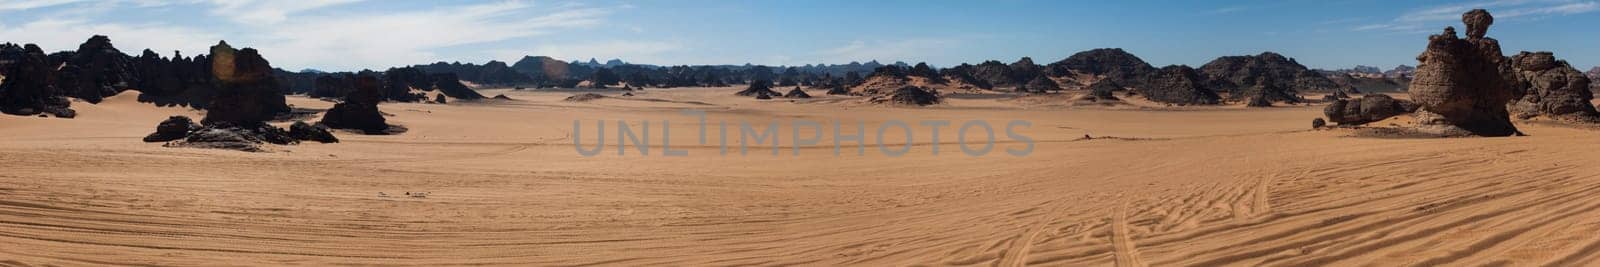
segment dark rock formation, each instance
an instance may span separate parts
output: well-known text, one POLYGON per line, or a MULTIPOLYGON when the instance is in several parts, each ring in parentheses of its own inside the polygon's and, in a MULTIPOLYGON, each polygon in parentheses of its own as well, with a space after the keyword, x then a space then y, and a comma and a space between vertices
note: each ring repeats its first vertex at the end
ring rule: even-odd
POLYGON ((309 124, 303 121, 296 121, 290 126, 288 133, 293 139, 304 141, 314 141, 322 143, 337 143, 339 141, 331 132, 328 128, 322 125, 315 125, 309 124))
POLYGON ((1045 70, 1048 75, 1057 77, 1078 74, 1098 76, 1102 79, 1108 79, 1122 85, 1141 88, 1148 77, 1158 70, 1139 58, 1119 48, 1102 48, 1077 53, 1065 59, 1047 65, 1045 70))
POLYGON ((158 106, 186 106, 202 110, 207 107, 215 91, 215 82, 211 74, 211 61, 204 55, 188 58, 175 51, 172 58, 164 58, 152 51, 146 50, 135 60, 139 75, 139 83, 133 89, 141 92, 138 101, 152 103, 158 106))
POLYGON ((173 147, 186 147, 236 150, 250 152, 262 152, 260 145, 266 143, 282 145, 291 145, 299 142, 283 129, 263 123, 247 126, 236 125, 225 122, 210 123, 201 128, 191 132, 184 139, 169 142, 164 146, 173 147))
POLYGON ((564 101, 569 102, 585 102, 605 98, 605 96, 603 95, 592 93, 585 93, 583 94, 575 95, 565 98, 564 101))
POLYGON ((377 106, 381 99, 381 85, 377 77, 367 76, 354 77, 354 90, 345 96, 342 102, 336 104, 324 114, 319 124, 336 129, 348 129, 359 130, 369 134, 386 134, 390 126, 377 106))
POLYGON ((1018 88, 1018 91, 1023 92, 1034 92, 1038 93, 1047 92, 1060 91, 1063 89, 1054 80, 1042 75, 1036 75, 1028 82, 1018 88))
POLYGON ((796 87, 782 96, 788 98, 799 98, 803 99, 812 97, 804 91, 800 87, 796 87))
POLYGON ((834 83, 829 86, 829 90, 825 94, 832 95, 849 95, 852 93, 841 83, 834 83))
POLYGON ((132 58, 115 48, 108 37, 100 35, 95 35, 79 46, 78 50, 65 62, 65 66, 61 70, 61 77, 72 77, 68 79, 58 79, 57 87, 69 95, 91 103, 98 103, 103 97, 114 95, 139 83, 137 69, 132 58))
POLYGON ((1463 14, 1463 22, 1468 26, 1468 39, 1458 39, 1453 27, 1447 27, 1442 34, 1430 36, 1426 51, 1418 56, 1419 66, 1409 90, 1412 99, 1422 107, 1416 114, 1419 131, 1442 136, 1506 136, 1520 134, 1512 123, 1505 104, 1513 99, 1513 77, 1511 68, 1502 53, 1497 40, 1483 36, 1494 19, 1483 9, 1475 9, 1463 14))
POLYGON ((502 94, 498 94, 493 97, 492 98, 492 99, 501 100, 512 100, 511 98, 502 94))
POLYGON ((386 83, 385 85, 384 98, 389 101, 408 102, 420 102, 426 100, 426 94, 418 91, 428 91, 434 89, 433 80, 425 72, 420 69, 412 67, 406 67, 404 68, 393 68, 386 70, 383 74, 386 83))
POLYGON ((37 45, 29 44, 19 47, 13 43, 0 44, 0 76, 4 77, 0 82, 0 112, 8 114, 29 116, 47 113, 57 117, 70 118, 75 117, 75 111, 70 108, 70 101, 63 97, 52 80, 55 69, 47 55, 37 45))
POLYGON ((1316 118, 1312 120, 1312 125, 1314 129, 1322 128, 1326 126, 1327 122, 1322 118, 1316 118))
POLYGON ((1235 100, 1257 97, 1260 93, 1250 91, 1261 89, 1269 89, 1275 92, 1265 92, 1274 102, 1286 99, 1297 99, 1296 95, 1300 91, 1330 92, 1343 90, 1341 86, 1324 76, 1303 66, 1294 60, 1272 52, 1264 52, 1254 56, 1227 56, 1218 58, 1202 66, 1199 70, 1206 78, 1208 87, 1217 92, 1227 92, 1231 93, 1229 98, 1235 100))
POLYGON ((272 76, 272 67, 254 48, 246 48, 237 50, 223 42, 211 48, 212 75, 217 85, 215 94, 210 102, 208 111, 201 123, 208 125, 218 122, 224 122, 239 126, 250 127, 271 120, 280 114, 284 114, 290 111, 280 87, 272 76))
POLYGON ((1091 84, 1088 88, 1090 92, 1090 96, 1100 100, 1112 100, 1117 99, 1113 93, 1117 91, 1124 90, 1123 86, 1112 80, 1104 79, 1091 84))
POLYGON ((1220 97, 1214 92, 1205 86, 1203 78, 1191 67, 1179 65, 1165 67, 1157 71, 1147 81, 1142 82, 1143 86, 1138 88, 1138 93, 1155 102, 1180 105, 1212 105, 1220 103, 1220 97))
MULTIPOLYGON (((1247 99, 1247 106, 1262 107, 1281 102, 1291 104, 1297 104, 1305 101, 1293 90, 1280 88, 1278 83, 1272 82, 1272 78, 1262 77, 1258 77, 1249 88, 1234 89, 1232 96, 1236 99, 1247 99)), ((1335 92, 1344 92, 1341 90, 1335 90, 1335 92)))
POLYGON ((1375 94, 1352 100, 1339 99, 1324 108, 1324 113, 1329 121, 1343 125, 1358 125, 1377 121, 1414 111, 1417 106, 1408 102, 1380 94, 1375 94))
POLYGON ((772 99, 772 94, 764 93, 757 93, 754 98, 760 100, 765 100, 772 99))
POLYGON ((190 132, 200 129, 200 125, 194 122, 188 116, 172 116, 158 124, 155 132, 150 134, 143 138, 143 142, 164 142, 178 140, 187 137, 190 132))
POLYGON ((444 94, 440 94, 435 96, 435 98, 433 102, 437 104, 446 104, 448 103, 448 99, 444 94))
POLYGON ((473 100, 486 98, 474 90, 462 84, 455 74, 447 73, 442 74, 432 74, 434 89, 452 98, 458 99, 473 100))
POLYGON ((735 95, 742 96, 753 96, 768 95, 770 98, 770 95, 781 95, 781 94, 771 89, 771 82, 759 81, 750 84, 747 88, 736 93, 735 95))
POLYGON ((1595 122, 1600 122, 1600 114, 1591 103, 1594 94, 1590 91, 1591 80, 1564 61, 1556 59, 1551 52, 1524 52, 1512 57, 1510 61, 1515 71, 1514 91, 1516 96, 1508 107, 1511 113, 1522 119, 1542 116, 1559 119, 1595 122))
POLYGON ((887 103, 901 105, 910 105, 923 106, 941 103, 942 99, 938 94, 930 89, 912 86, 907 86, 898 89, 887 95, 887 97, 876 97, 871 101, 877 103, 887 103))

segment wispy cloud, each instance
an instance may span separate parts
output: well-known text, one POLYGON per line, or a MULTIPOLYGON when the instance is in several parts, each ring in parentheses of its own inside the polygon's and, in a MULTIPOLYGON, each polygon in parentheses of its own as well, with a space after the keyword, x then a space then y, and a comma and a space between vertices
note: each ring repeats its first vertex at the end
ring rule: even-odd
POLYGON ((906 39, 902 40, 886 40, 870 41, 856 40, 844 45, 819 51, 816 58, 828 62, 843 62, 856 61, 865 62, 870 60, 889 61, 913 61, 925 58, 929 55, 941 53, 959 45, 960 41, 949 39, 906 39))
POLYGON ((202 52, 210 45, 215 43, 221 36, 190 28, 157 23, 135 24, 99 23, 75 19, 43 19, 11 27, 7 25, 0 26, 0 40, 25 40, 29 43, 35 43, 48 50, 67 50, 74 49, 90 37, 97 34, 110 36, 115 44, 125 53, 136 54, 145 48, 152 48, 167 56, 171 50, 181 50, 190 56, 202 52))
POLYGON ((1593 1, 1555 0, 1493 0, 1435 6, 1413 10, 1405 13, 1387 22, 1365 24, 1351 29, 1357 31, 1364 31, 1381 30, 1410 32, 1415 31, 1424 31, 1425 25, 1433 24, 1439 22, 1460 20, 1461 14, 1472 9, 1482 8, 1491 10, 1497 20, 1504 20, 1536 16, 1569 15, 1588 13, 1600 10, 1600 3, 1593 1))
POLYGON ((84 2, 87 0, 9 0, 5 1, 0 1, 0 12, 18 10, 25 10, 48 7, 84 2))
POLYGON ((1233 6, 1229 7, 1225 7, 1213 9, 1208 11, 1207 13, 1215 15, 1220 14, 1225 14, 1234 13, 1250 9, 1249 7, 1241 6, 1233 6))
POLYGON ((611 40, 607 41, 579 42, 571 43, 536 45, 529 49, 501 49, 490 52, 495 59, 506 61, 514 61, 526 55, 541 55, 569 61, 574 60, 586 60, 590 58, 596 58, 603 61, 610 59, 621 59, 629 62, 648 63, 665 63, 662 54, 684 50, 685 45, 679 42, 671 41, 621 40, 611 40))
POLYGON ((210 10, 211 15, 228 18, 237 22, 247 24, 276 24, 285 21, 290 14, 332 6, 360 2, 364 0, 209 0, 215 7, 210 10))

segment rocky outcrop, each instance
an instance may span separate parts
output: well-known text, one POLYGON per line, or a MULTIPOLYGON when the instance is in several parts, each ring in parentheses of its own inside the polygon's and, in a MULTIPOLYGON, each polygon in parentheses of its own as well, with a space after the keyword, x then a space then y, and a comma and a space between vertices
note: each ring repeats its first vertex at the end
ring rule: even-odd
POLYGON ((1119 84, 1134 87, 1141 87, 1148 77, 1157 71, 1157 69, 1136 56, 1119 48, 1101 48, 1080 52, 1060 61, 1055 62, 1046 66, 1045 70, 1048 75, 1056 77, 1078 74, 1092 75, 1111 80, 1119 84))
POLYGON ((593 93, 585 93, 583 94, 575 95, 567 97, 562 101, 571 102, 584 102, 606 98, 602 95, 593 93))
POLYGON ((0 45, 0 80, 0 112, 8 114, 29 116, 47 113, 58 117, 71 118, 77 114, 70 107, 70 101, 63 97, 52 80, 55 69, 47 55, 37 45, 29 44, 23 46, 7 43, 0 45))
POLYGON ((150 134, 143 138, 143 142, 165 142, 177 140, 187 137, 190 132, 201 129, 201 125, 197 124, 190 118, 186 116, 172 116, 158 124, 155 132, 150 134))
MULTIPOLYGON (((245 151, 262 151, 260 145, 266 143, 282 145, 294 144, 299 142, 282 129, 265 123, 279 115, 289 113, 282 90, 273 74, 273 67, 253 48, 236 49, 223 42, 211 48, 211 79, 215 84, 215 91, 200 128, 189 131, 184 138, 166 143, 170 147, 191 147, 229 149, 245 151)), ((168 118, 174 124, 181 124, 182 119, 168 118)), ((167 130, 167 134, 175 133, 175 126, 167 130)), ((162 126, 158 126, 158 134, 162 134, 162 126)))
POLYGON ((1116 91, 1124 90, 1124 87, 1116 82, 1108 79, 1103 79, 1092 84, 1087 88, 1090 92, 1090 96, 1100 100, 1110 100, 1117 99, 1114 95, 1116 91))
POLYGON ((1036 75, 1029 82, 1018 87, 1017 92, 1029 92, 1038 93, 1060 91, 1063 89, 1054 80, 1042 75, 1036 75))
POLYGON ((290 111, 277 80, 273 78, 271 65, 254 48, 234 49, 224 41, 211 48, 212 74, 217 86, 215 94, 210 102, 208 111, 202 123, 208 125, 217 122, 225 122, 237 125, 253 125, 263 123, 290 111))
POLYGON ((425 72, 420 69, 412 67, 404 67, 402 68, 392 68, 383 72, 385 83, 383 95, 385 100, 403 102, 419 102, 427 100, 426 95, 419 91, 429 91, 434 88, 433 81, 425 72))
POLYGON ((942 102, 942 98, 934 91, 930 89, 913 86, 906 86, 895 90, 885 96, 880 96, 872 98, 868 101, 875 103, 885 103, 899 105, 906 105, 923 106, 937 104, 942 102))
POLYGON ((758 97, 764 95, 770 96, 773 95, 782 95, 782 94, 771 89, 771 83, 759 81, 752 83, 745 89, 735 93, 735 95, 742 96, 754 96, 758 97))
POLYGON ((201 109, 207 108, 215 90, 210 68, 211 64, 209 58, 204 55, 197 56, 193 58, 184 57, 181 53, 174 51, 173 57, 169 58, 162 57, 153 51, 146 50, 135 60, 139 75, 139 83, 133 89, 141 92, 138 100, 142 102, 153 103, 158 106, 185 106, 201 109))
POLYGON ((368 134, 387 134, 390 127, 386 122, 383 113, 378 109, 378 104, 381 100, 381 85, 378 79, 372 76, 358 76, 353 79, 354 89, 345 96, 342 102, 336 104, 324 114, 319 124, 336 129, 345 129, 358 130, 368 134))
POLYGON ((78 50, 64 63, 59 75, 70 78, 57 80, 57 87, 69 95, 91 103, 98 103, 103 97, 114 95, 135 85, 139 84, 137 69, 133 59, 115 48, 108 37, 100 35, 95 35, 79 46, 78 50))
POLYGON ((485 98, 483 95, 461 83, 457 75, 450 73, 445 73, 441 74, 429 74, 432 77, 434 89, 439 91, 443 94, 455 99, 476 100, 485 98))
MULTIPOLYGON (((1281 88, 1278 83, 1272 82, 1272 78, 1259 77, 1250 83, 1254 85, 1245 88, 1235 89, 1231 95, 1233 99, 1246 99, 1247 106, 1258 107, 1270 106, 1273 103, 1280 103, 1297 104, 1305 101, 1293 90, 1281 88)), ((1333 92, 1343 93, 1343 90, 1334 90, 1333 92)))
POLYGON ((1379 121, 1392 117, 1415 111, 1417 106, 1409 102, 1392 98, 1386 95, 1376 94, 1353 100, 1340 99, 1336 100, 1324 108, 1324 113, 1329 121, 1342 125, 1356 125, 1379 121))
POLYGON ((1526 119, 1536 117, 1546 117, 1563 120, 1573 120, 1589 122, 1600 122, 1600 114, 1591 103, 1594 94, 1590 91, 1591 80, 1564 61, 1556 59, 1552 52, 1528 52, 1524 51, 1509 59, 1515 72, 1514 90, 1516 95, 1507 110, 1519 118, 1526 119))
POLYGON ((813 97, 804 91, 799 87, 796 87, 782 96, 788 98, 793 98, 805 99, 813 97))
POLYGON ((1218 58, 1202 66, 1199 70, 1205 77, 1208 87, 1217 92, 1228 92, 1231 100, 1240 100, 1258 97, 1264 93, 1273 101, 1297 99, 1298 92, 1303 91, 1323 92, 1342 91, 1343 87, 1324 76, 1303 66, 1294 60, 1273 52, 1264 52, 1253 56, 1227 56, 1218 58), (1254 92, 1261 89, 1275 90, 1272 92, 1254 92))
POLYGON ((288 133, 293 139, 304 141, 315 141, 321 143, 336 143, 340 141, 331 133, 331 131, 323 125, 315 125, 309 124, 303 121, 295 121, 290 127, 288 133))
POLYGON ((1426 51, 1417 57, 1419 66, 1409 87, 1410 98, 1421 106, 1416 115, 1419 131, 1440 136, 1506 136, 1520 134, 1512 123, 1505 104, 1514 98, 1512 69, 1503 55, 1497 40, 1485 36, 1488 28, 1493 22, 1492 15, 1481 9, 1475 9, 1463 14, 1463 21, 1467 27, 1467 39, 1458 38, 1453 27, 1446 27, 1443 33, 1430 36, 1426 51))
POLYGON ((1165 67, 1157 71, 1145 81, 1140 83, 1144 85, 1136 91, 1152 101, 1163 103, 1181 105, 1212 105, 1220 103, 1220 98, 1216 93, 1205 86, 1202 76, 1194 69, 1187 66, 1176 65, 1165 67))

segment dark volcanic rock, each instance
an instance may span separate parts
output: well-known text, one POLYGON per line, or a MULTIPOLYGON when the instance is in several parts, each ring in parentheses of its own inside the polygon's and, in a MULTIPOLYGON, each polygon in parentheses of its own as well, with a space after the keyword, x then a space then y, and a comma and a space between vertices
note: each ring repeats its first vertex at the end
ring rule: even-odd
POLYGON ((786 98, 799 98, 803 99, 812 97, 804 91, 800 87, 796 87, 782 96, 786 98))
POLYGON ((605 96, 603 95, 592 93, 585 93, 583 94, 575 95, 565 98, 564 101, 571 102, 585 102, 605 98, 605 96))
POLYGON ((423 70, 413 67, 405 67, 403 68, 393 68, 386 70, 383 74, 386 83, 384 93, 384 98, 389 101, 408 102, 420 102, 426 100, 426 94, 417 91, 423 91, 432 90, 433 86, 433 80, 423 70))
POLYGON ((841 83, 835 83, 830 85, 828 90, 825 94, 832 95, 849 95, 852 93, 841 83))
POLYGON ((758 81, 750 84, 747 88, 736 93, 735 95, 742 96, 751 96, 768 95, 770 98, 770 95, 781 95, 781 94, 771 89, 771 83, 763 81, 758 81))
POLYGON ((448 99, 444 94, 440 94, 435 96, 435 98, 433 102, 439 104, 446 104, 448 103, 448 99))
POLYGON ((158 106, 186 106, 198 109, 206 109, 215 92, 215 82, 211 72, 211 63, 208 57, 203 55, 192 58, 183 57, 181 53, 175 51, 172 58, 164 58, 152 51, 146 49, 141 56, 135 59, 139 75, 139 84, 132 88, 141 92, 138 102, 153 103, 158 106))
POLYGON ((910 105, 923 106, 941 103, 942 99, 937 92, 928 89, 912 86, 907 86, 898 89, 889 94, 886 98, 878 98, 873 100, 873 102, 882 103, 886 103, 901 105, 910 105))
POLYGON ((219 122, 206 125, 199 129, 191 132, 183 139, 167 143, 165 146, 172 147, 186 147, 236 150, 250 152, 257 152, 262 151, 260 145, 265 144, 292 145, 300 142, 287 132, 280 128, 263 123, 247 126, 241 126, 223 122, 219 122))
POLYGON ((1590 91, 1591 80, 1564 61, 1556 59, 1551 52, 1524 52, 1510 58, 1515 72, 1514 89, 1518 95, 1508 107, 1509 111, 1521 118, 1529 118, 1543 116, 1560 119, 1568 119, 1593 122, 1600 121, 1600 114, 1591 103, 1594 94, 1590 91))
POLYGON ((434 89, 438 90, 445 95, 457 99, 476 100, 486 98, 474 90, 462 84, 455 74, 447 73, 443 74, 432 74, 434 89))
POLYGON ((1265 88, 1276 91, 1267 93, 1270 97, 1295 96, 1300 90, 1322 92, 1341 91, 1341 86, 1324 76, 1303 66, 1294 60, 1272 52, 1264 52, 1254 56, 1227 56, 1218 58, 1202 66, 1199 70, 1206 78, 1209 87, 1218 92, 1230 92, 1230 99, 1239 100, 1255 97, 1260 93, 1246 91, 1265 88))
MULTIPOLYGON (((1249 88, 1235 89, 1232 95, 1235 99, 1248 99, 1247 106, 1257 106, 1255 107, 1269 106, 1273 103, 1279 102, 1293 104, 1301 103, 1305 100, 1297 95, 1294 90, 1289 90, 1281 88, 1279 84, 1272 82, 1272 78, 1258 77, 1249 88)), ((1334 91, 1336 92, 1343 93, 1343 91, 1334 91)))
POLYGON ((1426 51, 1418 56, 1419 65, 1409 90, 1412 99, 1422 107, 1416 114, 1419 125, 1419 131, 1442 136, 1506 136, 1520 134, 1512 123, 1505 104, 1513 99, 1514 76, 1511 68, 1501 51, 1497 40, 1483 36, 1494 19, 1483 9, 1476 9, 1463 14, 1463 21, 1468 27, 1468 39, 1459 39, 1452 27, 1447 27, 1442 34, 1430 36, 1426 51))
POLYGON ((1386 95, 1376 94, 1353 100, 1338 99, 1324 108, 1324 113, 1329 121, 1343 125, 1358 125, 1378 121, 1410 112, 1415 110, 1416 106, 1406 101, 1394 99, 1386 95))
POLYGON ((1090 91, 1090 95, 1098 99, 1107 100, 1117 99, 1113 93, 1117 91, 1124 90, 1123 86, 1114 81, 1108 79, 1104 79, 1091 84, 1088 88, 1090 91))
POLYGON ((346 95, 343 101, 327 111, 319 124, 338 129, 349 129, 360 130, 369 134, 385 134, 390 127, 377 105, 381 100, 379 80, 375 77, 369 76, 359 76, 354 79, 355 90, 346 95))
POLYGON ((296 121, 291 126, 288 133, 293 139, 304 141, 316 141, 322 143, 336 143, 340 141, 333 135, 329 129, 322 125, 315 125, 309 124, 303 121, 296 121))
POLYGON ((1312 125, 1314 129, 1319 128, 1325 127, 1328 123, 1322 118, 1316 118, 1312 120, 1312 125))
POLYGON ((1058 83, 1048 77, 1041 75, 1034 76, 1029 82, 1018 88, 1018 91, 1035 92, 1049 92, 1062 90, 1058 83))
POLYGON ((1102 48, 1077 53, 1065 59, 1047 65, 1045 70, 1048 75, 1057 77, 1071 75, 1075 73, 1099 76, 1103 79, 1108 79, 1126 86, 1137 87, 1142 87, 1148 76, 1153 75, 1157 69, 1139 58, 1119 48, 1102 48))
POLYGON ((0 76, 4 76, 4 80, 0 80, 0 112, 8 114, 29 116, 46 113, 65 118, 75 117, 75 112, 70 107, 70 101, 60 96, 61 92, 57 90, 52 80, 54 68, 46 54, 37 45, 29 44, 20 47, 14 44, 0 44, 0 76))
POLYGON ((1147 98, 1153 101, 1164 103, 1182 105, 1212 105, 1220 103, 1220 97, 1214 92, 1205 86, 1203 79, 1194 69, 1187 66, 1175 65, 1162 68, 1150 77, 1138 91, 1147 98))
POLYGON ((158 124, 155 132, 150 134, 143 138, 143 142, 164 142, 177 140, 185 138, 191 132, 200 129, 200 125, 194 122, 188 116, 172 116, 158 124))
POLYGON ((139 83, 137 69, 132 58, 115 48, 108 37, 100 35, 95 35, 79 46, 78 50, 64 63, 69 67, 64 67, 60 70, 63 76, 73 78, 58 80, 57 87, 69 95, 91 103, 98 103, 103 97, 114 95, 139 83))
POLYGON ((209 125, 218 122, 223 122, 244 127, 250 127, 271 120, 280 114, 288 113, 290 109, 286 104, 283 92, 272 75, 272 67, 255 49, 247 48, 236 50, 223 41, 211 49, 212 73, 217 84, 216 92, 209 104, 208 111, 201 124, 209 125))

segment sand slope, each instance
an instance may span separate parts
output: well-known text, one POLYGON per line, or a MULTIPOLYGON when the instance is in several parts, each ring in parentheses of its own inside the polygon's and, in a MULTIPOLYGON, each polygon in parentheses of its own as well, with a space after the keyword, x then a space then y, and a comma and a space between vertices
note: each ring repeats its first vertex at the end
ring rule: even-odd
MULTIPOLYGON (((738 88, 652 89, 633 97, 574 103, 560 101, 573 93, 488 90, 485 95, 504 93, 518 100, 443 104, 384 104, 381 108, 411 131, 394 137, 339 134, 344 143, 277 147, 273 154, 163 147, 137 141, 165 116, 198 113, 182 108, 155 108, 119 95, 99 105, 76 104, 80 118, 69 120, 0 115, 0 264, 77 265, 487 264, 492 265, 981 265, 985 266, 1180 265, 1583 265, 1600 259, 1600 154, 1600 136, 1592 131, 1543 125, 1522 125, 1528 137, 1463 139, 1370 139, 1346 137, 1344 132, 1306 130, 1321 106, 1254 109, 1219 108, 1180 111, 1020 107, 999 99, 958 99, 931 109, 882 107, 813 92, 819 99, 758 101, 731 95, 738 88), (769 147, 722 157, 716 144, 698 145, 695 120, 676 113, 685 107, 707 111, 712 121, 784 122, 796 119, 878 123, 893 119, 987 120, 999 127, 1016 118, 1033 122, 1024 132, 1038 141, 1032 156, 1014 157, 999 152, 1022 144, 1004 141, 987 157, 959 154, 953 127, 941 130, 940 154, 933 156, 926 128, 919 127, 912 152, 899 158, 875 152, 834 156, 831 138, 794 156, 787 145, 774 157, 769 147), (624 157, 608 146, 599 157, 580 157, 571 143, 574 118, 592 129, 594 120, 672 123, 674 149, 687 149, 689 157, 638 156, 631 146, 624 157), (1086 134, 1127 138, 1077 140, 1086 134), (404 197, 407 192, 429 192, 426 198, 404 197)), ((326 108, 332 103, 291 97, 297 107, 326 108)), ((595 138, 587 131, 580 138, 587 146, 595 138)))

